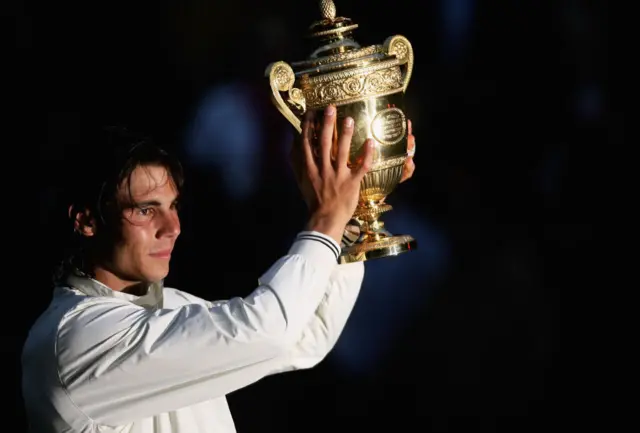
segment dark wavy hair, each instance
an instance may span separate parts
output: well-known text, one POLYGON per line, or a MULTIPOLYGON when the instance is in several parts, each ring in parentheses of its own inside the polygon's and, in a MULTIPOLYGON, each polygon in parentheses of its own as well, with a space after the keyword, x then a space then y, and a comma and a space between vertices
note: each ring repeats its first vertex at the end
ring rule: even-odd
POLYGON ((138 134, 125 127, 119 126, 98 127, 97 132, 84 137, 82 147, 66 151, 65 176, 62 200, 64 211, 68 212, 70 206, 73 210, 64 227, 64 244, 62 253, 54 269, 53 282, 58 283, 72 272, 79 272, 93 277, 89 251, 95 240, 82 235, 74 229, 74 219, 77 212, 89 210, 97 225, 100 232, 114 232, 118 228, 120 211, 117 194, 123 186, 129 187, 132 174, 137 167, 156 166, 164 167, 176 186, 178 193, 182 191, 184 180, 183 168, 179 160, 157 145, 150 137, 138 134))

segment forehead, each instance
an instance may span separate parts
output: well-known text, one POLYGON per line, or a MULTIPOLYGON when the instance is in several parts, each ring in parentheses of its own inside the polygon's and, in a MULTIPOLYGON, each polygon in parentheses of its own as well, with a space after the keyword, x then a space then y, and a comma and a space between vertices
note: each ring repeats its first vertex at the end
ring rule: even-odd
POLYGON ((156 165, 150 165, 148 166, 138 166, 132 172, 129 178, 124 181, 119 190, 119 196, 123 199, 133 198, 133 200, 138 201, 153 198, 163 198, 173 200, 177 195, 177 189, 175 183, 166 168, 156 165))

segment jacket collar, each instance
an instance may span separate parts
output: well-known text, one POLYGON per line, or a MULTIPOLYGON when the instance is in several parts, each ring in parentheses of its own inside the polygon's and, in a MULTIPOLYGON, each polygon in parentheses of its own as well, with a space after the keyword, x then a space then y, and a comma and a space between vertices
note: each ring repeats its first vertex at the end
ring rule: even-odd
POLYGON ((139 306, 152 309, 162 308, 163 298, 163 282, 154 283, 150 283, 145 294, 141 296, 138 296, 113 290, 107 286, 96 280, 80 273, 70 273, 67 277, 65 282, 70 288, 80 292, 87 296, 94 297, 111 297, 125 300, 139 306))

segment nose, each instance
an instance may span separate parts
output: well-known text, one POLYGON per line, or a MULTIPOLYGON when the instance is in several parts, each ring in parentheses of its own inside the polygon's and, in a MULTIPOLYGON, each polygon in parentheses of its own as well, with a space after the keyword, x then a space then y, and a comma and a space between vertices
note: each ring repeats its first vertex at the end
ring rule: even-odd
POLYGON ((163 217, 158 232, 158 237, 165 237, 176 238, 180 234, 181 230, 179 217, 176 211, 163 213, 163 217))

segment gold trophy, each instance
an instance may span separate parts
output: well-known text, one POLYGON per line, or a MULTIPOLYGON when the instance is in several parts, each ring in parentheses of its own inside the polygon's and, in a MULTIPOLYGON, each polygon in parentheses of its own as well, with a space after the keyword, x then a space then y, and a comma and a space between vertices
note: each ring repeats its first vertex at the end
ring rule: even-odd
POLYGON ((373 165, 361 183, 359 204, 353 216, 360 226, 360 235, 354 243, 341 249, 340 264, 391 256, 416 249, 416 240, 410 235, 393 235, 384 228, 384 224, 378 217, 393 208, 384 201, 399 183, 407 156, 407 122, 403 108, 403 97, 411 77, 414 60, 412 46, 405 37, 399 35, 388 37, 383 44, 363 47, 353 39, 352 33, 358 26, 348 18, 336 16, 336 8, 333 0, 321 0, 319 6, 323 18, 310 26, 308 35, 314 43, 314 50, 306 60, 289 63, 281 61, 271 63, 265 70, 272 90, 272 100, 284 117, 301 133, 301 119, 305 112, 312 110, 317 113, 316 119, 321 119, 324 108, 331 103, 337 107, 337 133, 343 128, 341 120, 350 115, 354 120, 354 131, 350 151, 349 163, 353 164, 363 156, 365 140, 372 137, 375 142, 373 165))

